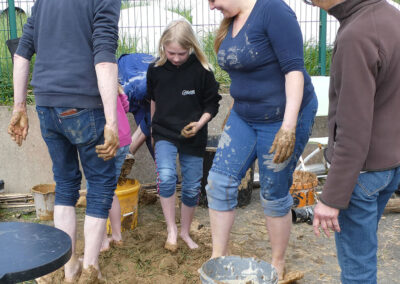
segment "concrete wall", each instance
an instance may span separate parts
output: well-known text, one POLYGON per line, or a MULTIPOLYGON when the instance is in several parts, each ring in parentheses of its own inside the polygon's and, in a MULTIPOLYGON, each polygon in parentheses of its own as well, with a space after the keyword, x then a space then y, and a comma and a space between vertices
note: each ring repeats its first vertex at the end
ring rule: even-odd
MULTIPOLYGON (((29 128, 29 132, 26 141, 25 140, 20 148, 13 142, 7 132, 8 125, 12 112, 12 107, 0 106, 0 179, 6 183, 4 189, 6 193, 24 193, 29 192, 34 185, 48 183, 54 183, 52 171, 52 163, 45 144, 41 136, 39 122, 36 111, 35 106, 28 106, 29 128)), ((128 177, 137 179, 142 183, 150 183, 155 181, 155 170, 154 163, 145 145, 143 145, 135 155, 136 161, 131 173, 128 177)), ((219 113, 209 125, 209 134, 217 134, 220 132, 221 125, 227 113, 231 100, 230 95, 223 95, 223 98, 219 113)), ((133 117, 130 113, 128 116, 131 123, 131 130, 137 129, 133 117)), ((84 179, 82 183, 82 188, 86 187, 84 179)))
MULTIPOLYGON (((53 183, 52 164, 45 144, 41 136, 39 122, 36 111, 34 106, 28 106, 29 128, 29 133, 26 141, 19 148, 11 139, 7 132, 8 125, 12 111, 10 107, 0 106, 0 179, 5 181, 5 193, 24 193, 29 192, 34 185, 46 183, 53 183)), ((142 183, 150 183, 155 181, 155 170, 154 163, 144 144, 135 155, 136 161, 131 173, 128 177, 137 179, 142 183)), ((221 133, 221 126, 227 113, 232 100, 230 96, 225 94, 222 99, 219 113, 212 121, 209 125, 209 134, 213 135, 221 133)), ((326 118, 317 118, 313 131, 313 137, 318 137, 326 135, 326 118)), ((132 116, 129 113, 129 117, 131 124, 131 129, 137 129, 132 116)), ((310 153, 312 147, 308 146, 305 152, 310 153)), ((83 179, 83 189, 85 183, 83 179)))

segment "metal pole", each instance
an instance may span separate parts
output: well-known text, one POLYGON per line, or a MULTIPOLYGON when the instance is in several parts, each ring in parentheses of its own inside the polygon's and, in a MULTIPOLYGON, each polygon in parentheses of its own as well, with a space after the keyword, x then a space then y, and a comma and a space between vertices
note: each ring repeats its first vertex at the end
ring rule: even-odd
POLYGON ((8 12, 10 27, 10 38, 12 39, 16 39, 17 37, 17 33, 16 18, 15 9, 14 0, 8 0, 8 12))
POLYGON ((325 10, 320 9, 320 24, 319 29, 320 27, 319 34, 319 57, 320 75, 325 76, 326 74, 326 45, 327 39, 326 41, 327 31, 327 14, 325 10))

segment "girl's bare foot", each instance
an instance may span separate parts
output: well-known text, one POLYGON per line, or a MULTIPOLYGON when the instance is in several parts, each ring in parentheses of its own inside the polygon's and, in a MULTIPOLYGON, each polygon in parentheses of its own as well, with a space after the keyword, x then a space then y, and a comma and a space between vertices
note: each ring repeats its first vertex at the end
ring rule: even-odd
POLYGON ((168 234, 166 242, 164 248, 172 252, 176 252, 177 248, 178 248, 177 239, 177 226, 171 228, 167 228, 168 234))
POLYGON ((190 249, 197 249, 198 247, 198 246, 191 238, 189 234, 182 234, 181 232, 180 236, 185 243, 187 244, 190 249))

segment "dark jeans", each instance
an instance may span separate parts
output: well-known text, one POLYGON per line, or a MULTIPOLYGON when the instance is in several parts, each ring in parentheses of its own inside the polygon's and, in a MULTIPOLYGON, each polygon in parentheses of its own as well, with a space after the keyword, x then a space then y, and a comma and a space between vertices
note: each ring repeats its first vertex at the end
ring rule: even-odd
POLYGON ((49 107, 36 106, 39 118, 42 136, 47 145, 53 164, 53 171, 56 188, 55 205, 74 206, 79 198, 79 191, 81 184, 81 173, 79 167, 79 157, 89 186, 87 194, 87 206, 86 215, 99 218, 107 218, 109 210, 111 206, 116 185, 115 172, 115 161, 112 159, 106 162, 98 157, 95 151, 95 146, 104 143, 104 132, 105 118, 103 109, 78 109, 77 113, 64 116, 60 114, 71 108, 49 107))

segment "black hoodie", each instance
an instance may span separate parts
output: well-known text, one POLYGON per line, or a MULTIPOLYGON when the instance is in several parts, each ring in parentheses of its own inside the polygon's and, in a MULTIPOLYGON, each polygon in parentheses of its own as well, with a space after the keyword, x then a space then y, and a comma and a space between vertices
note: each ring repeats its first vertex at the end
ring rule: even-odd
POLYGON ((152 134, 155 141, 162 140, 166 140, 175 144, 180 152, 197 156, 203 156, 207 141, 207 123, 193 138, 185 138, 180 135, 181 130, 188 124, 199 120, 203 113, 208 112, 213 117, 217 114, 221 97, 218 93, 219 86, 214 77, 213 72, 206 70, 200 63, 195 54, 191 54, 186 62, 180 66, 176 66, 167 60, 165 64, 155 68, 154 63, 149 66, 147 74, 147 81, 148 97, 155 102, 156 106, 154 115, 152 121, 152 134))

